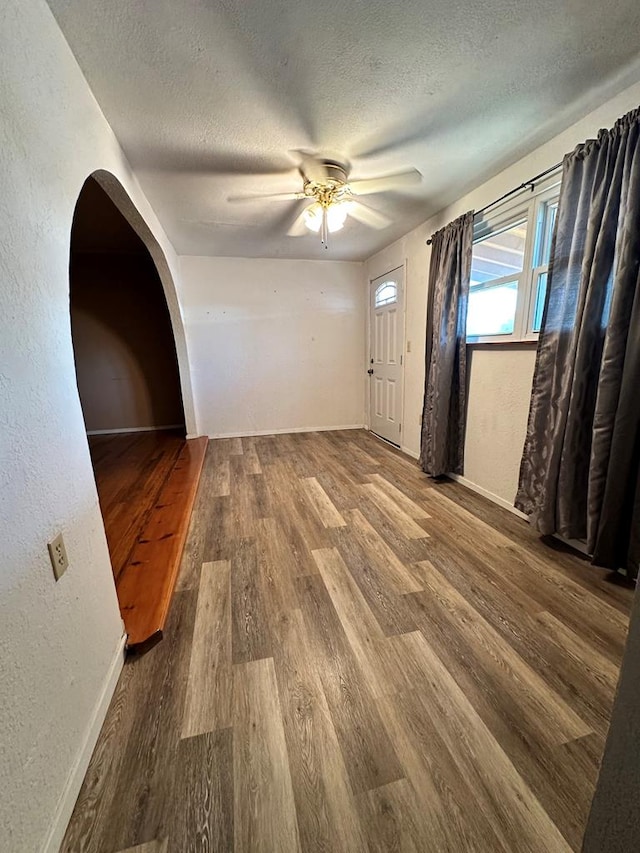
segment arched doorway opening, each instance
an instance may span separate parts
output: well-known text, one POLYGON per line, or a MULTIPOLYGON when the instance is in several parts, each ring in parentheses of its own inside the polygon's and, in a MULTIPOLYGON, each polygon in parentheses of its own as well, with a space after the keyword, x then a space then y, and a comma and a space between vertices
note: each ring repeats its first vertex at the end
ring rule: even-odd
POLYGON ((78 385, 88 435, 167 430, 177 430, 184 436, 185 422, 176 350, 169 312, 159 274, 146 246, 95 178, 89 178, 84 184, 76 205, 71 233, 70 256, 70 297, 73 339, 78 385))
MULTIPOLYGON (((131 645, 142 646, 159 639, 173 589, 197 483, 201 443, 186 440, 185 416, 177 348, 165 287, 155 260, 137 228, 130 223, 133 206, 126 217, 103 184, 115 179, 103 172, 87 178, 75 206, 70 245, 70 312, 77 382, 119 603, 131 645)), ((151 237, 161 259, 165 257, 151 237)))

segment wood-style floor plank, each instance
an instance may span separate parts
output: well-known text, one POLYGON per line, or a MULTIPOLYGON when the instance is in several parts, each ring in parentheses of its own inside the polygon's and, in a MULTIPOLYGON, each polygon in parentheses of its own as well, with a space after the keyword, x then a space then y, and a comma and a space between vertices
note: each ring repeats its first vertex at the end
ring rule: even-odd
POLYGON ((273 659, 269 658, 249 662, 235 667, 233 690, 234 724, 233 741, 234 793, 234 850, 238 853, 249 851, 292 853, 300 850, 300 844, 294 798, 273 659))
POLYGON ((295 589, 295 579, 298 575, 299 567, 285 534, 278 522, 270 518, 259 519, 256 528, 257 575, 260 589, 269 615, 270 626, 276 626, 281 616, 298 607, 295 589))
POLYGON ((567 742, 591 733, 592 729, 566 704, 550 691, 542 676, 535 672, 499 634, 483 619, 457 590, 453 587, 429 564, 422 564, 425 580, 425 591, 419 594, 425 613, 434 614, 438 608, 445 618, 455 622, 457 632, 463 641, 476 650, 476 661, 488 678, 494 679, 507 692, 510 684, 518 684, 519 713, 531 731, 535 731, 541 741, 547 740, 551 746, 567 742))
MULTIPOLYGON (((593 660, 602 671, 602 657, 598 651, 586 642, 582 647, 583 656, 571 655, 558 632, 541 630, 541 605, 504 578, 498 579, 474 555, 459 556, 458 547, 435 542, 433 537, 431 559, 436 568, 513 648, 529 665, 542 675, 548 685, 587 722, 597 731, 606 731, 615 687, 607 686, 591 672, 593 660), (468 568, 473 570, 472 581, 468 581, 468 568)), ((617 669, 613 667, 615 671, 614 682, 617 677, 617 669)))
POLYGON ((253 474, 258 475, 262 474, 262 469, 259 457, 256 448, 256 442, 255 438, 242 438, 243 455, 245 464, 245 472, 250 475, 253 474))
POLYGON ((401 779, 359 795, 358 800, 362 822, 366 829, 369 853, 421 853, 426 850, 433 849, 433 835, 423 831, 420 815, 422 810, 419 801, 411 784, 407 779, 401 779))
POLYGON ((387 576, 387 582, 400 594, 420 591, 422 587, 411 570, 398 558, 359 510, 354 510, 349 515, 352 536, 374 560, 379 567, 381 572, 385 572, 387 576))
POLYGON ((242 663, 272 656, 271 637, 267 604, 259 572, 255 539, 242 538, 237 540, 232 550, 231 565, 232 627, 232 663, 242 663))
POLYGON ((167 853, 168 840, 160 841, 154 841, 153 841, 125 849, 127 850, 118 851, 118 853, 167 853))
POLYGON ((561 834, 523 780, 456 682, 419 631, 405 637, 407 648, 413 648, 413 657, 424 669, 427 689, 416 689, 411 698, 420 709, 422 718, 434 723, 447 750, 461 775, 465 779, 504 850, 543 851, 567 851, 571 849, 561 834))
POLYGON ((403 536, 409 539, 418 539, 430 537, 428 532, 417 524, 413 519, 397 502, 397 501, 375 483, 362 485, 361 488, 369 500, 373 502, 397 527, 403 536))
POLYGON ((328 543, 326 530, 305 495, 301 482, 297 476, 293 475, 284 463, 279 459, 263 469, 269 495, 270 507, 270 516, 276 519, 284 529, 290 546, 300 567, 298 575, 316 572, 310 553, 311 549, 325 547, 328 543))
POLYGON ((507 535, 512 541, 526 546, 529 552, 554 565, 576 582, 592 593, 597 592, 598 597, 620 610, 623 615, 627 617, 630 591, 635 588, 634 584, 619 573, 603 570, 594 574, 587 557, 553 537, 541 537, 534 527, 522 523, 521 519, 507 509, 487 500, 470 489, 459 489, 453 481, 443 480, 438 483, 438 491, 500 532, 507 535))
POLYGON ((409 517, 419 519, 427 519, 430 517, 428 513, 414 501, 407 497, 401 490, 397 488, 388 480, 382 475, 378 473, 371 474, 371 481, 400 507, 409 517))
POLYGON ((215 473, 208 491, 209 497, 225 497, 230 495, 231 483, 230 461, 227 459, 216 465, 215 473))
POLYGON ((290 766, 293 780, 298 822, 302 849, 328 851, 335 853, 356 853, 367 849, 348 775, 318 671, 310 645, 301 611, 295 610, 279 620, 277 628, 278 640, 275 664, 290 766))
MULTIPOLYGON (((215 440, 207 450, 164 643, 127 661, 62 846, 63 853, 182 853, 186 851, 294 853, 562 853, 579 850, 604 746, 633 592, 572 553, 546 546, 524 522, 456 484, 427 479, 412 460, 361 430, 215 440)), ((120 445, 121 483, 142 465, 150 472, 157 454, 130 437, 120 445)), ((126 522, 118 479, 104 486, 120 524, 126 522)), ((97 441, 94 452, 108 459, 108 445, 97 441)))
MULTIPOLYGON (((628 620, 619 610, 608 603, 601 596, 597 597, 554 563, 550 556, 540 557, 464 509, 435 488, 425 492, 424 504, 433 516, 436 508, 440 525, 445 524, 458 532, 459 540, 475 544, 475 553, 513 580, 547 610, 582 633, 588 632, 593 641, 604 653, 612 656, 612 660, 618 660, 624 647, 628 620)), ((592 571, 587 565, 585 571, 592 571)))
POLYGON ((318 481, 315 477, 304 478, 303 483, 307 497, 325 527, 344 527, 346 523, 318 481))
POLYGON ((374 696, 381 696, 388 690, 389 684, 380 654, 380 648, 385 640, 385 636, 338 551, 334 549, 320 549, 312 552, 325 585, 360 669, 369 688, 374 696))
POLYGON ((228 561, 203 564, 197 602, 182 730, 183 738, 227 728, 232 725, 231 573, 231 567, 228 561))
MULTIPOLYGON (((417 822, 424 840, 423 849, 453 853, 457 851, 501 851, 502 847, 488 819, 464 777, 460 773, 435 724, 420 705, 418 692, 427 687, 418 685, 415 689, 392 697, 386 696, 379 700, 377 706, 415 795, 417 804, 411 817, 417 822)), ((407 635, 400 637, 404 642, 407 635)))
POLYGON ((204 851, 228 851, 233 849, 234 837, 234 806, 233 731, 229 728, 183 739, 178 748, 175 791, 173 807, 174 815, 168 849, 184 853, 200 853, 204 851))
POLYGON ((353 789, 357 791, 368 790, 402 777, 403 772, 374 705, 373 695, 357 666, 356 660, 321 577, 316 574, 297 579, 298 596, 308 632, 313 656, 317 660, 324 689, 353 789))

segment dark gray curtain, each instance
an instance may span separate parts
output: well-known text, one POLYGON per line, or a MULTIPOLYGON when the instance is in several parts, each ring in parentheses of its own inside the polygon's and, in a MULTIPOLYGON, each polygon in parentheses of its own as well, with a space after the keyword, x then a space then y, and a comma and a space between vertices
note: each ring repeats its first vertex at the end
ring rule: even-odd
POLYGON ((540 532, 585 540, 595 564, 611 568, 626 568, 635 578, 640 557, 640 334, 640 108, 619 120, 611 131, 600 131, 597 140, 590 140, 565 157, 562 185, 542 329, 540 334, 527 433, 522 462, 516 506, 530 516, 540 532))
POLYGON ((462 474, 463 466, 466 407, 466 323, 473 240, 473 212, 468 212, 433 235, 429 280, 424 408, 423 407, 420 465, 427 474, 434 477, 450 472, 462 474))

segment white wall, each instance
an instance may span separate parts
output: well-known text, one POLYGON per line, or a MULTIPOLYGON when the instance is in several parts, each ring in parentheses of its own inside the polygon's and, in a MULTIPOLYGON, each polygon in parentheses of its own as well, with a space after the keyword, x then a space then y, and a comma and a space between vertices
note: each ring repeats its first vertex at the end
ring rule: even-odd
MULTIPOLYGON (((178 269, 175 255, 143 195, 44 0, 5 0, 0 7, 2 101, 0 123, 0 540, 2 544, 0 584, 0 847, 8 853, 40 851, 53 829, 49 847, 54 849, 70 812, 104 708, 100 698, 107 698, 121 662, 121 625, 75 379, 69 312, 69 240, 74 206, 85 178, 96 169, 106 169, 116 175, 153 231, 174 271, 178 269), (63 531, 71 566, 57 584, 53 577, 45 544, 59 531, 63 531)), ((175 294, 167 293, 175 322, 180 322, 175 294)))
MULTIPOLYGON (((373 279, 407 261, 407 340, 412 348, 405 357, 404 449, 415 456, 419 453, 421 411, 423 402, 427 289, 430 249, 425 243, 433 232, 466 211, 480 208, 531 177, 558 162, 579 143, 596 135, 599 128, 612 126, 617 118, 640 104, 640 83, 629 88, 553 139, 368 260, 365 265, 367 279, 373 279)), ((509 505, 513 503, 517 486, 520 459, 525 435, 536 347, 525 345, 493 349, 489 346, 471 348, 469 404, 465 453, 465 479, 479 489, 509 505)))
POLYGON ((362 263, 268 259, 217 258, 181 256, 181 298, 191 362, 198 430, 211 436, 233 435, 362 425, 364 421, 366 294, 362 263))

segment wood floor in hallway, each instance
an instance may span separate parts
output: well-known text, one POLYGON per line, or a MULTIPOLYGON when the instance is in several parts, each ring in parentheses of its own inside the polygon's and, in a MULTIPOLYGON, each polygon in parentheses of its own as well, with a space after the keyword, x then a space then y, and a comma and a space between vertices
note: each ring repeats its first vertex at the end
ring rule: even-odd
POLYGON ((632 590, 574 555, 542 543, 526 523, 455 483, 429 481, 412 461, 363 431, 342 431, 210 441, 165 640, 147 654, 126 663, 63 844, 63 851, 182 853, 189 851, 374 853, 578 851, 603 748, 626 633, 632 590))
POLYGON ((125 566, 163 486, 185 444, 184 430, 160 430, 118 434, 90 435, 88 439, 96 483, 114 575, 117 579, 125 566))

